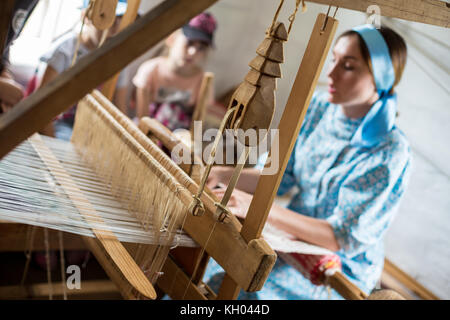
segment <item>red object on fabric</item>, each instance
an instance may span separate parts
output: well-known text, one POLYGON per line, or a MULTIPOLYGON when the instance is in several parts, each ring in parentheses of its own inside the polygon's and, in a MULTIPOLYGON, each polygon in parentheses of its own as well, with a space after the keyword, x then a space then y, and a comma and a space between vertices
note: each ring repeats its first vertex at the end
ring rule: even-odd
POLYGON ((281 257, 289 264, 300 272, 314 284, 317 285, 323 285, 324 274, 326 270, 332 269, 336 269, 341 270, 342 266, 339 256, 335 254, 325 255, 313 255, 294 253, 281 253, 281 257))

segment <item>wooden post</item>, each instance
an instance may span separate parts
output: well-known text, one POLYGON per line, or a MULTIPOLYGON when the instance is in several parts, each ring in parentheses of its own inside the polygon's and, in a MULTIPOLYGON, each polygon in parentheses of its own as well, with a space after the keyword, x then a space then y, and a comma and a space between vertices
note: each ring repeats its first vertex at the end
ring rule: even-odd
POLYGON ((196 106, 193 114, 192 119, 190 131, 193 138, 194 133, 194 129, 193 125, 195 121, 203 121, 205 116, 206 111, 209 105, 210 100, 211 96, 211 92, 214 79, 214 74, 210 72, 205 72, 201 85, 198 97, 196 106))
POLYGON ((385 273, 392 277, 403 285, 409 290, 418 296, 422 299, 427 300, 440 300, 437 296, 423 286, 413 278, 406 273, 388 259, 386 257, 385 260, 384 269, 383 273, 385 273))
POLYGON ((344 275, 340 272, 336 272, 328 278, 327 276, 326 282, 334 289, 343 297, 347 300, 364 300, 367 298, 367 294, 365 293, 355 285, 344 275))
POLYGON ((0 117, 0 159, 15 147, 34 133, 42 129, 58 115, 74 104, 90 91, 121 70, 129 63, 152 47, 172 32, 181 27, 190 19, 203 11, 218 0, 166 0, 104 45, 79 60, 75 66, 65 71, 48 84, 38 90, 27 98, 18 103, 13 109, 0 117))
MULTIPOLYGON (((127 10, 122 19, 119 28, 119 32, 123 30, 135 21, 138 13, 139 5, 140 7, 141 0, 127 0, 127 10)), ((119 72, 103 84, 101 92, 111 101, 113 100, 117 81, 119 76, 120 72, 119 72)), ((124 110, 121 111, 124 112, 124 110)))
POLYGON ((2 0, 4 1, 0 1, 0 54, 4 55, 3 54, 8 34, 14 6, 15 2, 15 0, 2 0))
MULTIPOLYGON (((261 175, 258 182, 254 195, 241 231, 242 236, 247 242, 260 237, 272 205, 299 132, 305 115, 322 69, 325 60, 328 53, 338 25, 338 21, 323 14, 319 14, 317 19, 299 69, 279 125, 279 167, 277 173, 273 175, 261 175), (327 19, 324 30, 322 30, 325 20, 327 19)), ((226 275, 222 284, 222 288, 228 288, 225 290, 219 290, 218 299, 236 299, 239 292, 237 286, 231 278, 226 275), (232 295, 228 295, 229 291, 232 295)))

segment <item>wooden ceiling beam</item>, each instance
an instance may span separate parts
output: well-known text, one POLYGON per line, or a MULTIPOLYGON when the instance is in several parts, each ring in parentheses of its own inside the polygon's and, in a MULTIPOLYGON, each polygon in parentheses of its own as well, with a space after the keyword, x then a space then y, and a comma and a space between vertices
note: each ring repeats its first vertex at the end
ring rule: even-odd
POLYGON ((381 12, 381 16, 397 18, 417 22, 449 28, 450 26, 450 3, 438 0, 384 0, 305 0, 308 2, 327 5, 337 6, 341 8, 364 12, 367 12, 367 8, 372 5, 376 5, 380 7, 381 12))

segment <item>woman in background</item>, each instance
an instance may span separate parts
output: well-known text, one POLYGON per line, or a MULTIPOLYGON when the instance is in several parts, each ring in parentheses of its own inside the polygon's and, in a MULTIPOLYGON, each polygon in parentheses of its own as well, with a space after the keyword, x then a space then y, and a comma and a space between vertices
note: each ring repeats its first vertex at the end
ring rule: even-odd
POLYGON ((216 19, 210 13, 203 13, 193 18, 187 25, 172 34, 166 41, 168 49, 168 55, 151 59, 143 63, 139 68, 132 82, 136 87, 137 119, 145 116, 149 116, 156 119, 171 130, 182 128, 189 129, 204 75, 204 67, 213 44, 214 33, 217 27, 216 19))

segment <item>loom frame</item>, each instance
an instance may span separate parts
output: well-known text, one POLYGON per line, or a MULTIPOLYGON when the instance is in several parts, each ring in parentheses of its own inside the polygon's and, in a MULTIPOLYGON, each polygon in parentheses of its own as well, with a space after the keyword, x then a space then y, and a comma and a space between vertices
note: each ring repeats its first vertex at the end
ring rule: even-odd
MULTIPOLYGON (((60 75, 51 83, 20 103, 7 115, 0 117, 0 159, 25 139, 42 128, 55 116, 66 109, 81 98, 92 89, 115 74, 122 69, 135 58, 149 49, 171 32, 180 27, 192 17, 214 4, 218 0, 198 0, 194 2, 187 0, 166 0, 138 21, 133 23, 128 29, 123 31, 108 44, 94 51, 83 59, 73 68, 60 75), (158 28, 163 20, 166 24, 156 32, 148 32, 158 28)), ((369 3, 381 6, 383 15, 418 22, 449 27, 450 17, 449 5, 442 1, 434 0, 425 2, 416 0, 410 2, 380 0, 369 3)), ((365 0, 352 1, 348 0, 315 0, 310 2, 332 5, 364 12, 369 2, 365 0)), ((11 15, 13 0, 5 0, 0 4, 0 15, 3 21, 11 15)), ((4 39, 6 32, 4 24, 0 31, 0 40, 4 39)), ((238 291, 235 285, 231 283, 232 290, 231 297, 235 297, 238 291)), ((16 224, 8 224, 8 228, 21 228, 16 224)))

